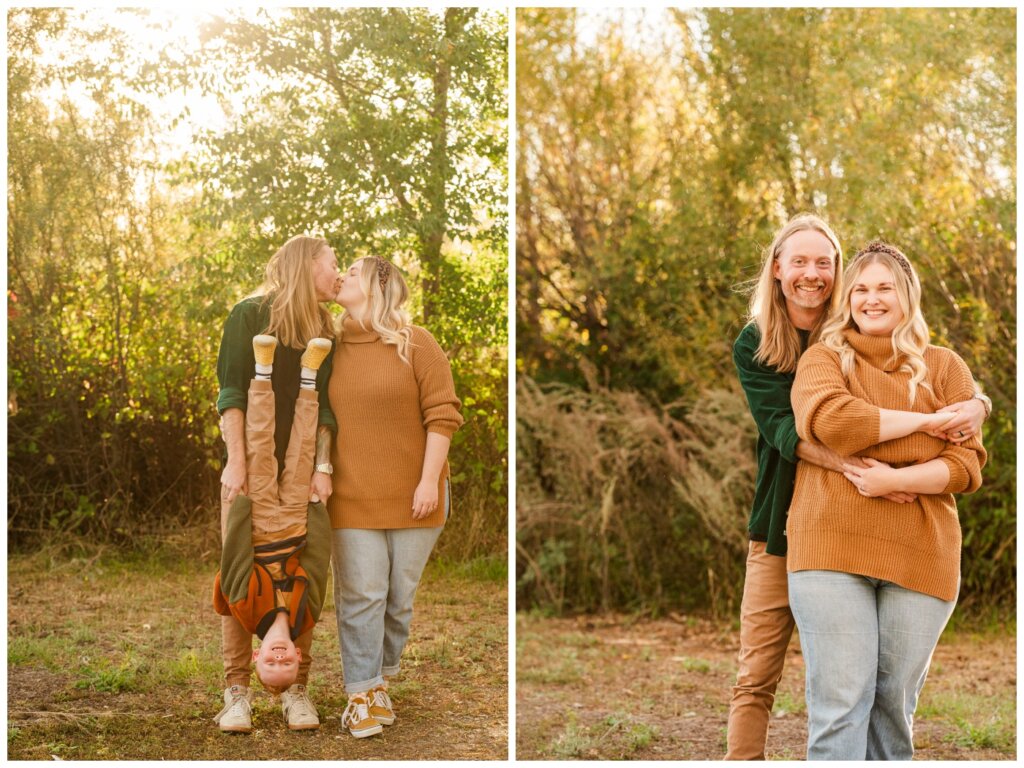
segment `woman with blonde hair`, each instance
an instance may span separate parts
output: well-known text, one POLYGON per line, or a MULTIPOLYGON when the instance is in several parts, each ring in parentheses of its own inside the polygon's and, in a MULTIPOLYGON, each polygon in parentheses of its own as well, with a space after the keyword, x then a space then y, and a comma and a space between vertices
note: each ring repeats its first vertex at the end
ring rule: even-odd
MULTIPOLYGON (((327 382, 330 375, 330 355, 316 372, 304 365, 303 356, 308 344, 318 337, 333 337, 330 315, 323 304, 336 296, 340 282, 336 254, 323 239, 299 235, 288 240, 269 260, 262 286, 233 307, 224 327, 216 368, 220 387, 217 403, 226 450, 225 465, 221 479, 221 531, 224 538, 231 508, 238 494, 249 495, 251 490, 246 447, 246 422, 250 384, 257 376, 270 379, 273 398, 273 451, 280 477, 291 477, 288 464, 295 470, 297 450, 314 452, 302 456, 302 465, 308 469, 308 458, 316 462, 311 478, 294 478, 288 485, 309 483, 309 501, 327 501, 333 489, 325 469, 329 466, 332 436, 337 426, 327 395, 327 382), (301 388, 318 390, 315 445, 292 446, 289 462, 289 444, 301 388), (277 342, 266 367, 257 363, 253 340, 260 335, 273 336, 277 342)), ((222 616, 222 648, 227 688, 224 694, 225 707, 216 719, 222 731, 247 732, 252 730, 249 685, 252 663, 252 635, 233 614, 222 616)), ((280 695, 284 715, 291 729, 317 728, 320 720, 306 692, 311 657, 312 629, 295 640, 302 655, 296 682, 280 695)), ((302 496, 305 490, 299 486, 293 493, 302 496)))
POLYGON ((959 588, 961 533, 953 494, 977 490, 986 456, 978 432, 958 444, 942 439, 953 414, 938 409, 975 397, 975 383, 965 363, 951 350, 929 344, 928 328, 920 309, 921 285, 906 255, 891 245, 875 241, 859 252, 846 271, 839 314, 822 328, 820 340, 800 358, 791 401, 800 439, 820 444, 840 454, 859 456, 866 467, 849 463, 842 475, 805 462, 799 463, 787 527, 790 605, 798 627, 805 661, 809 729, 808 759, 909 759, 913 756, 912 719, 935 645, 953 609, 959 588), (917 495, 911 503, 896 503, 886 496, 896 492, 917 495))
POLYGON ((451 502, 447 454, 452 436, 462 423, 449 361, 429 331, 411 324, 403 307, 410 293, 400 272, 390 261, 370 256, 356 261, 345 273, 335 300, 345 308, 338 331, 328 397, 340 425, 332 458, 334 491, 328 504, 333 532, 332 546, 336 612, 348 704, 341 725, 358 738, 375 735, 397 719, 388 692, 388 679, 400 671, 400 658, 409 633, 414 595, 428 558, 447 520, 451 502))

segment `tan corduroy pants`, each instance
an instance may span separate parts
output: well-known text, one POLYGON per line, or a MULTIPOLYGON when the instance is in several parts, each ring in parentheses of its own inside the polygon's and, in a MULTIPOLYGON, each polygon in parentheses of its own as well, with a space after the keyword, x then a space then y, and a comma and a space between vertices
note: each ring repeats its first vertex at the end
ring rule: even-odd
POLYGON ((787 648, 795 626, 788 599, 786 558, 766 553, 765 542, 749 541, 741 615, 739 669, 730 704, 727 739, 727 760, 763 760, 770 716, 778 683, 781 678, 787 648))
MULTIPOLYGON (((285 469, 279 481, 275 447, 275 398, 271 382, 254 379, 250 384, 246 417, 246 450, 248 494, 252 502, 253 546, 284 540, 305 533, 308 497, 315 456, 315 443, 318 418, 318 399, 315 390, 300 389, 285 459, 285 469)), ((222 651, 227 685, 249 685, 251 676, 252 636, 235 617, 222 615, 222 651)), ((311 661, 312 629, 297 638, 296 646, 303 652, 296 683, 306 685, 311 661)), ((222 487, 221 526, 223 536, 226 530, 228 512, 231 505, 224 500, 222 487)))

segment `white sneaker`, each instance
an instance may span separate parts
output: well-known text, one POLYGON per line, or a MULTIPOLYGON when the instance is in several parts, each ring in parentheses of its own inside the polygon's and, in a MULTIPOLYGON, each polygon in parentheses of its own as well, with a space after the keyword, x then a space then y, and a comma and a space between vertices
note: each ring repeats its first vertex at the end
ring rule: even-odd
POLYGON ((290 688, 280 694, 280 700, 283 714, 290 730, 301 730, 316 729, 320 727, 317 711, 308 696, 305 685, 293 684, 290 688))
POLYGON ((347 728, 352 735, 357 738, 363 738, 378 734, 383 731, 383 726, 369 714, 369 702, 367 693, 350 694, 347 706, 341 718, 342 727, 347 728))
POLYGON ((251 712, 251 703, 252 693, 249 688, 237 684, 225 689, 224 696, 225 706, 213 720, 219 725, 221 731, 226 732, 248 733, 252 731, 251 712))

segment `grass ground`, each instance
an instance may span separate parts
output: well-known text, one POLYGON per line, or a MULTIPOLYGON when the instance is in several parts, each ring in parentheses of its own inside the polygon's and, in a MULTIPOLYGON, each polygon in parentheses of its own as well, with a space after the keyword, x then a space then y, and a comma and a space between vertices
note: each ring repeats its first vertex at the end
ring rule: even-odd
POLYGON ((506 569, 503 562, 478 560, 462 566, 431 562, 421 585, 401 676, 391 684, 398 720, 380 736, 358 741, 340 730, 339 717, 345 706, 333 605, 330 594, 314 639, 310 694, 322 717, 319 731, 289 733, 274 700, 254 682, 254 732, 249 735, 221 734, 212 720, 221 705, 220 623, 210 604, 215 563, 209 555, 196 561, 170 556, 142 558, 107 557, 55 559, 39 554, 8 557, 8 758, 38 760, 67 759, 505 759, 508 754, 507 704, 508 642, 506 569))
MULTIPOLYGON (((520 613, 517 619, 517 759, 655 759, 718 760, 724 756, 728 704, 736 670, 738 632, 735 626, 692 619, 635 621, 627 617, 555 619, 520 613)), ((976 632, 962 628, 947 630, 937 648, 915 720, 916 759, 951 760, 1014 760, 1016 756, 1016 629, 1003 627, 976 632)), ((806 713, 803 682, 804 668, 798 642, 794 637, 774 707, 767 748, 768 759, 804 759, 806 745, 806 713)))

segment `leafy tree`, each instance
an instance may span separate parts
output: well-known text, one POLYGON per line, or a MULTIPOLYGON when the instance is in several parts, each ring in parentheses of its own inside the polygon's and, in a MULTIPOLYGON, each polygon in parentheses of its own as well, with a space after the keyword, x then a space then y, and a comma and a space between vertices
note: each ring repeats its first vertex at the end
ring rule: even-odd
MULTIPOLYGON (((122 542, 211 515, 221 451, 214 401, 218 332, 230 306, 254 288, 271 253, 296 231, 326 234, 346 259, 374 251, 396 256, 412 277, 415 307, 449 351, 468 422, 453 445, 460 533, 444 545, 457 557, 504 548, 506 483, 505 162, 505 18, 499 13, 470 10, 294 10, 233 17, 206 31, 207 50, 196 55, 188 42, 176 41, 157 56, 146 55, 118 22, 132 10, 97 19, 75 10, 23 9, 9 13, 9 163, 8 174, 10 529, 19 543, 70 531, 122 542), (226 130, 207 125, 186 153, 167 155, 165 115, 152 109, 161 99, 205 92, 218 96, 229 113, 226 130)), ((170 117, 171 127, 194 120, 186 111, 170 117)))
POLYGON ((181 234, 165 196, 156 188, 158 171, 149 153, 152 127, 145 106, 118 94, 118 73, 91 60, 87 50, 99 41, 129 62, 129 41, 115 29, 100 28, 69 38, 81 55, 44 68, 36 62, 41 49, 67 37, 70 20, 66 11, 24 10, 10 12, 9 85, 8 249, 9 527, 16 540, 48 532, 92 531, 120 540, 132 535, 123 527, 130 509, 138 520, 150 523, 154 503, 183 504, 211 487, 203 472, 206 452, 196 443, 209 419, 190 395, 203 376, 208 348, 173 343, 187 334, 179 316, 152 312, 165 295, 181 234), (72 83, 87 82, 89 115, 69 96, 72 83), (44 102, 39 91, 52 84, 63 94, 56 104, 44 102))
POLYGON ((423 316, 429 323, 438 311, 444 242, 456 239, 502 247, 505 229, 505 95, 504 17, 471 9, 448 9, 441 13, 419 9, 296 9, 286 15, 253 21, 242 18, 226 20, 207 30, 208 44, 201 56, 224 63, 218 77, 208 76, 204 84, 217 93, 235 89, 240 68, 265 76, 270 84, 227 132, 206 136, 209 152, 197 166, 212 217, 243 222, 258 229, 260 241, 275 243, 304 227, 326 232, 345 255, 373 250, 402 255, 419 270, 423 291, 423 316))

